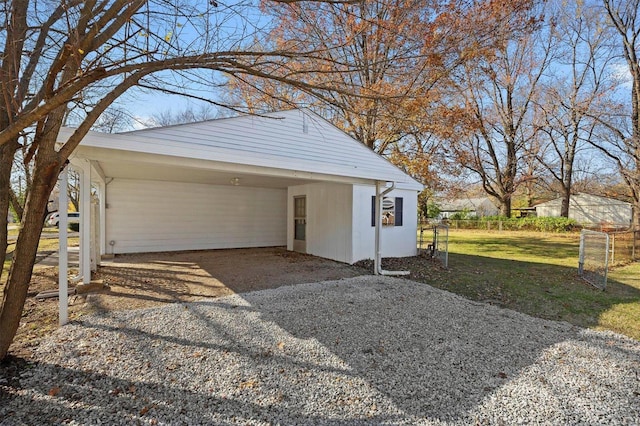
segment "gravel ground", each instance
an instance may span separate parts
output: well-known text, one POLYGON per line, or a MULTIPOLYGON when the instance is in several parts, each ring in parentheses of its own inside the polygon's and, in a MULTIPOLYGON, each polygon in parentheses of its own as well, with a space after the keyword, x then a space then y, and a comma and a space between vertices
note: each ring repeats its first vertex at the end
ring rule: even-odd
POLYGON ((640 424, 640 342, 613 333, 582 330, 568 324, 537 319, 516 312, 474 302, 424 284, 395 278, 367 276, 252 292, 211 300, 90 316, 59 330, 39 346, 34 363, 17 377, 0 377, 0 424, 356 424, 630 424, 640 424))

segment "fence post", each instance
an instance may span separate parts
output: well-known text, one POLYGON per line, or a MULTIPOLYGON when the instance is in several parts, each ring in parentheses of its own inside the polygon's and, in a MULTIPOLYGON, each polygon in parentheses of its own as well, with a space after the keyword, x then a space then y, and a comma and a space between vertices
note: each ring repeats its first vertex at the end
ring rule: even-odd
POLYGON ((610 261, 613 265, 615 262, 615 242, 616 238, 615 237, 615 233, 610 234, 611 242, 610 257, 610 261))
POLYGON ((582 276, 584 271, 584 262, 585 252, 584 247, 585 241, 585 237, 584 233, 581 233, 580 237, 579 252, 579 258, 578 273, 581 277, 582 276))

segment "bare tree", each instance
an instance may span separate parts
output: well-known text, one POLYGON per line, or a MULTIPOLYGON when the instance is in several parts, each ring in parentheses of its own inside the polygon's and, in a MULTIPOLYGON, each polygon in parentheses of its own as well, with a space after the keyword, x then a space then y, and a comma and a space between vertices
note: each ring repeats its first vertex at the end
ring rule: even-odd
POLYGON ((562 200, 561 209, 561 216, 568 217, 570 200, 573 189, 575 167, 579 154, 588 148, 590 143, 596 143, 596 132, 599 122, 593 118, 601 110, 613 88, 613 83, 608 75, 614 53, 610 41, 613 35, 608 29, 600 10, 582 3, 556 4, 557 9, 554 15, 554 27, 550 29, 554 34, 557 41, 556 47, 555 66, 551 73, 552 77, 546 81, 542 90, 545 94, 539 100, 537 107, 539 111, 537 124, 545 149, 541 150, 536 156, 541 165, 545 167, 560 190, 562 200))
MULTIPOLYGON (((512 198, 519 186, 524 182, 533 178, 522 167, 532 147, 536 145, 536 132, 533 125, 535 118, 535 102, 539 86, 551 60, 550 46, 552 39, 548 32, 539 30, 528 30, 504 35, 493 52, 475 63, 468 63, 459 75, 460 93, 464 103, 466 132, 452 135, 452 150, 457 161, 479 178, 486 193, 493 197, 500 205, 501 214, 510 218, 512 198)), ((532 15, 530 20, 535 20, 536 16, 532 15)))
POLYGON ((596 117, 605 128, 600 140, 595 146, 616 165, 631 194, 634 204, 632 225, 635 230, 640 230, 640 55, 640 0, 602 0, 603 7, 617 36, 619 54, 625 61, 631 85, 629 102, 618 106, 612 105, 600 115, 596 117))
POLYGON ((217 112, 209 105, 204 104, 197 108, 190 106, 178 111, 166 110, 153 115, 151 118, 151 122, 153 126, 167 126, 209 120, 217 117, 217 112))
MULTIPOLYGON (((82 139, 103 114, 121 95, 136 87, 208 100, 206 94, 189 92, 189 85, 198 83, 200 88, 207 87, 213 75, 241 76, 252 75, 263 78, 272 78, 311 93, 330 88, 326 83, 311 84, 302 80, 299 75, 280 75, 271 73, 271 64, 293 58, 321 56, 316 49, 285 50, 256 48, 256 40, 260 35, 260 19, 253 24, 244 17, 256 15, 246 12, 251 2, 224 2, 173 0, 61 0, 15 0, 2 2, 0 29, 1 51, 0 82, 0 220, 7 222, 11 169, 15 154, 21 148, 25 149, 24 161, 32 166, 32 182, 27 193, 22 222, 0 307, 0 359, 4 358, 15 335, 25 302, 49 196, 56 183, 58 174, 82 139), (57 135, 68 114, 70 104, 83 113, 76 130, 62 145, 58 145, 57 135), (21 138, 27 131, 32 135, 27 146, 22 145, 21 138), (196 70, 208 70, 206 75, 198 74, 196 70)), ((0 229, 0 248, 6 253, 7 241, 6 226, 0 229)), ((343 72, 351 72, 348 64, 341 64, 343 72)), ((330 59, 325 54, 323 64, 328 67, 330 59)), ((275 4, 269 1, 265 7, 275 4)))

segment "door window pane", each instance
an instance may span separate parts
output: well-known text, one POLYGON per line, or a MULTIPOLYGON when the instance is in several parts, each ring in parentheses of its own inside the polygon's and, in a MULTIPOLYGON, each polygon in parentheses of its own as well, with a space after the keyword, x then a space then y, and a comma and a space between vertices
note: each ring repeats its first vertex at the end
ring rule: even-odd
POLYGON ((294 239, 304 241, 306 238, 306 197, 294 197, 294 239))

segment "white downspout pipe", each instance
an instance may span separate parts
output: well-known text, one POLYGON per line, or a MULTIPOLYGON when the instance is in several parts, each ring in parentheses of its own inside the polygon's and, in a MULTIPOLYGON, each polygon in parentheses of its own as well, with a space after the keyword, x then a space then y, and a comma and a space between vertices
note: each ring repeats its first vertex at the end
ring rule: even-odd
POLYGON ((374 271, 374 275, 409 275, 411 271, 387 271, 382 269, 381 260, 382 260, 381 251, 381 240, 382 218, 383 197, 394 189, 395 189, 395 182, 392 182, 390 187, 381 192, 383 182, 379 181, 376 181, 375 218, 375 248, 374 271))

